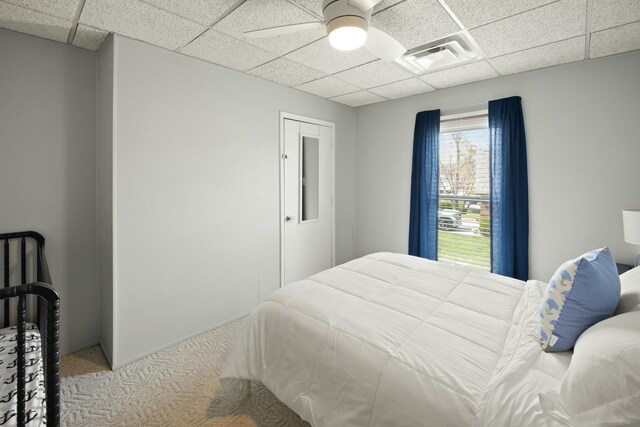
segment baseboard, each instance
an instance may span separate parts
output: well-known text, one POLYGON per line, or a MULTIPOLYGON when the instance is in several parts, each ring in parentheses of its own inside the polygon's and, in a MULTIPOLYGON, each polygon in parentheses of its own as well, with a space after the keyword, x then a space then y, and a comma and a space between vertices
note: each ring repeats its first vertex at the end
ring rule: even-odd
POLYGON ((250 311, 246 313, 241 315, 223 322, 214 326, 207 327, 197 332, 165 345, 153 350, 143 354, 128 361, 115 365, 112 364, 108 357, 107 358, 111 367, 113 371, 120 369, 123 367, 149 356, 181 343, 187 340, 207 332, 213 329, 216 329, 224 326, 236 321, 249 315, 250 311))
POLYGON ((100 342, 97 342, 85 345, 84 345, 80 347, 69 352, 62 354, 61 352, 60 356, 61 358, 67 356, 80 352, 100 344, 100 342))
POLYGON ((99 343, 100 346, 104 355, 111 370, 114 370, 113 364, 109 353, 107 351, 105 346, 101 340, 99 343))

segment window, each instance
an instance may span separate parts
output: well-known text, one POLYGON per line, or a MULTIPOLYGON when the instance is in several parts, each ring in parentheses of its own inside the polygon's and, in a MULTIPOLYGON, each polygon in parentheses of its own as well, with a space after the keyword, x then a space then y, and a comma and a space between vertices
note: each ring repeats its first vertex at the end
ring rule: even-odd
POLYGON ((315 220, 319 219, 319 139, 313 137, 303 136, 301 140, 301 146, 300 189, 300 217, 303 222, 315 220))
POLYGON ((486 110, 469 114, 442 116, 441 120, 439 144, 439 153, 438 247, 437 260, 488 271, 491 271, 490 210, 490 179, 488 118, 486 110))

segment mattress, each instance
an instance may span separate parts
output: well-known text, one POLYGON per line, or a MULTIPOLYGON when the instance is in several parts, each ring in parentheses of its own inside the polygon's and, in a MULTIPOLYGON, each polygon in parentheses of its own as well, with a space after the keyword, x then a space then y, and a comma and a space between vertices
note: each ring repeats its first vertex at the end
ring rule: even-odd
POLYGON ((557 387, 570 361, 570 354, 547 354, 541 351, 536 335, 537 313, 545 285, 534 281, 525 282, 501 276, 400 254, 379 253, 363 257, 284 287, 273 294, 248 317, 227 356, 221 375, 222 386, 229 388, 246 386, 248 380, 262 382, 283 402, 314 426, 484 426, 506 425, 541 426, 562 425, 562 420, 551 419, 539 408, 538 393, 557 387))
MULTIPOLYGON (((28 422, 25 424, 29 427, 46 426, 44 377, 40 334, 36 326, 32 324, 27 324, 26 339, 26 369, 26 381, 25 385, 26 395, 25 408, 28 422)), ((17 426, 17 420, 17 331, 15 327, 0 329, 0 426, 17 426)))

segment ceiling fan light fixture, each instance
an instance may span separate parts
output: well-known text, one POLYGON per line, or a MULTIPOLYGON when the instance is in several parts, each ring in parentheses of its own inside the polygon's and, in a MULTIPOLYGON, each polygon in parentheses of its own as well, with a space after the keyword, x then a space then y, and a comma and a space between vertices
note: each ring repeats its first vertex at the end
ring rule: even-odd
POLYGON ((354 50, 364 45, 367 38, 367 32, 369 25, 365 19, 357 16, 342 16, 334 19, 329 22, 326 27, 330 44, 336 49, 344 51, 354 50))

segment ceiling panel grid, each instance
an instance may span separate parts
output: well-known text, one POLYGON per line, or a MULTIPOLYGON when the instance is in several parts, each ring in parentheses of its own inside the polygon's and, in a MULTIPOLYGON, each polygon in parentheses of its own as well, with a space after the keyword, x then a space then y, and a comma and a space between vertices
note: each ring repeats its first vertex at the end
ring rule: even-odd
POLYGON ((346 52, 338 51, 331 47, 323 29, 263 38, 248 38, 243 32, 261 28, 322 20, 321 0, 215 0, 0 0, 0 27, 96 51, 109 33, 116 33, 352 106, 359 106, 545 67, 640 49, 640 0, 382 0, 374 7, 371 24, 395 37, 407 50, 466 29, 481 49, 481 56, 476 61, 417 76, 395 63, 384 62, 364 48, 346 52))

